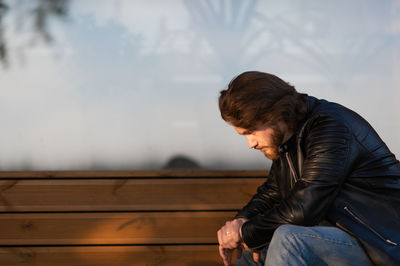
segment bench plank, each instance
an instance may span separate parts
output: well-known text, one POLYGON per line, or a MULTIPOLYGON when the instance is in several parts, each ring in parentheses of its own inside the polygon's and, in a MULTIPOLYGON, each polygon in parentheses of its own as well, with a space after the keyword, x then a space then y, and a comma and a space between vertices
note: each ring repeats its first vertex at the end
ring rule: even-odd
POLYGON ((24 247, 0 248, 0 261, 2 266, 33 266, 37 265, 44 266, 110 266, 152 265, 175 266, 205 266, 203 265, 212 266, 223 265, 221 258, 219 256, 217 245, 189 245, 185 246, 97 246, 49 247, 24 247))
POLYGON ((133 213, 34 213, 0 214, 0 245, 83 245, 100 244, 104 245, 117 244, 170 244, 183 243, 187 244, 200 243, 217 243, 216 232, 225 222, 234 216, 236 212, 137 212, 133 213))
POLYGON ((158 171, 59 171, 25 172, 0 172, 0 265, 75 265, 79 266, 146 265, 222 265, 218 252, 216 231, 236 214, 235 210, 241 208, 255 192, 257 187, 266 180, 267 171, 253 171, 162 170, 158 171))
POLYGON ((264 170, 191 170, 168 170, 146 171, 4 171, 0 172, 0 179, 29 179, 46 178, 50 179, 81 178, 124 178, 122 179, 131 178, 170 178, 179 177, 183 178, 198 177, 207 177, 211 178, 220 177, 226 177, 230 178, 237 177, 241 178, 244 177, 267 177, 268 171, 264 170))
POLYGON ((251 197, 256 191, 257 187, 263 183, 266 179, 258 178, 222 178, 208 179, 200 178, 194 179, 106 179, 72 180, 0 180, 0 211, 13 212, 54 211, 111 211, 164 210, 236 210, 241 208, 251 197))

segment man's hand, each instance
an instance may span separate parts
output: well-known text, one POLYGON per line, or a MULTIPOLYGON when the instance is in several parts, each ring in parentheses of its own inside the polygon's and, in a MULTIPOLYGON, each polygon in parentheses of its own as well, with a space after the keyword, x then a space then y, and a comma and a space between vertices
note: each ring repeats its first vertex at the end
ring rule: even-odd
MULTIPOLYGON (((232 257, 234 249, 225 249, 220 246, 219 247, 219 252, 221 257, 222 257, 224 264, 224 266, 230 266, 231 264, 232 257)), ((236 257, 239 259, 242 255, 242 246, 238 246, 237 251, 236 257)))
POLYGON ((219 244, 219 253, 223 260, 225 266, 231 265, 232 256, 234 249, 237 249, 237 255, 239 259, 242 253, 241 242, 242 244, 241 231, 241 226, 248 220, 244 218, 239 218, 231 221, 227 221, 226 223, 217 233, 219 244))
POLYGON ((230 249, 222 248, 220 244, 219 249, 219 253, 221 257, 223 260, 224 266, 229 266, 231 265, 232 255, 234 250, 232 249, 230 249))
MULTIPOLYGON (((220 246, 219 247, 219 253, 223 260, 224 266, 229 266, 231 265, 232 257, 234 250, 235 249, 225 249, 220 246)), ((242 255, 242 250, 243 248, 250 252, 252 252, 253 258, 254 261, 257 262, 259 261, 260 256, 259 252, 249 249, 245 243, 243 241, 242 245, 237 247, 237 252, 236 256, 239 260, 242 255)))
POLYGON ((242 241, 241 234, 240 229, 241 231, 241 226, 248 220, 244 218, 239 218, 231 221, 227 221, 225 225, 217 232, 218 240, 220 246, 225 249, 235 249, 240 246, 240 245, 242 241))

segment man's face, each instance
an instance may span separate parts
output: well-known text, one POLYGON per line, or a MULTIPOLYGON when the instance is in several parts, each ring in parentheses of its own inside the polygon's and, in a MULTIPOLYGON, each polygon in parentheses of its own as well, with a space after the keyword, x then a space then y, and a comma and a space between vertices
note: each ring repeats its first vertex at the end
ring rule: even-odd
POLYGON ((278 125, 257 127, 256 129, 251 131, 246 129, 234 126, 235 130, 241 135, 245 136, 248 143, 248 148, 254 148, 263 152, 268 159, 275 160, 279 158, 279 146, 283 143, 284 139, 286 142, 286 137, 284 130, 287 127, 282 123, 276 124, 278 125))

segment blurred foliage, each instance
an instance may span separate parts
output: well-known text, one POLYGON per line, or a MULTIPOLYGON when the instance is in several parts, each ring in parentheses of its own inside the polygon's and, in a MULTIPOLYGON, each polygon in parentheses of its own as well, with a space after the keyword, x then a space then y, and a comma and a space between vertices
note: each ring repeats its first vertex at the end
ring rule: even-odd
POLYGON ((15 27, 17 33, 23 29, 29 30, 31 37, 30 45, 36 45, 36 40, 40 39, 47 43, 51 43, 54 39, 49 29, 50 19, 51 17, 60 18, 65 18, 68 14, 68 8, 71 0, 23 0, 15 1, 12 5, 4 0, 0 0, 0 61, 5 67, 8 66, 8 57, 9 51, 13 47, 9 47, 5 35, 5 31, 4 18, 14 11, 16 19, 11 21, 15 23, 15 25, 6 25, 8 26, 15 27))
POLYGON ((6 62, 6 46, 4 38, 4 32, 3 19, 4 15, 7 11, 8 8, 6 4, 1 0, 0 1, 0 60, 4 65, 6 62))

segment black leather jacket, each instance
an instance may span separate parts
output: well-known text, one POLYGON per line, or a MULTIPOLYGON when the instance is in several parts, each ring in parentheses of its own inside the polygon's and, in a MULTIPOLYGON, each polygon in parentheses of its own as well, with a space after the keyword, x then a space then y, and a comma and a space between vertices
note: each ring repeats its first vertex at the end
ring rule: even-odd
POLYGON ((355 236, 360 241, 373 263, 381 265, 400 265, 400 164, 368 122, 354 112, 338 104, 308 96, 307 102, 308 112, 305 123, 289 140, 280 147, 280 158, 274 161, 266 182, 258 188, 257 192, 246 206, 236 216, 250 219, 242 227, 243 240, 250 249, 262 249, 270 240, 275 229, 282 224, 294 224, 306 226, 316 225, 326 220, 355 236))

